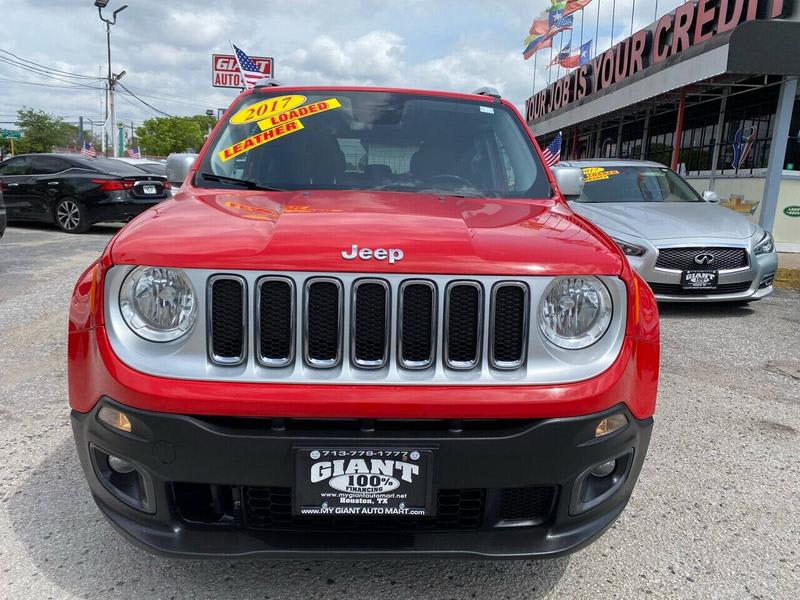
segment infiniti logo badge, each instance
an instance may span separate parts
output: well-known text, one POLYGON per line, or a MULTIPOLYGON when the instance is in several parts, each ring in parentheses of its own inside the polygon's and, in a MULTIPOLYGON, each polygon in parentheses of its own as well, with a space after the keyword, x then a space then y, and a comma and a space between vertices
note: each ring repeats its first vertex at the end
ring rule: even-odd
POLYGON ((714 255, 709 253, 699 253, 694 258, 694 262, 700 265, 706 265, 711 264, 714 260, 714 255))

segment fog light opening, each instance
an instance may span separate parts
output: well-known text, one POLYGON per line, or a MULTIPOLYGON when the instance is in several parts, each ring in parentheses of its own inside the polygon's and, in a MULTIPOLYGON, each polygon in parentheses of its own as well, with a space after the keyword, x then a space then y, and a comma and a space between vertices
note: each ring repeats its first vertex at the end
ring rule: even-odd
POLYGON ((605 462, 598 465, 591 471, 591 475, 599 478, 603 478, 609 476, 615 471, 616 467, 616 460, 611 460, 606 462, 605 462))
POLYGON ((136 469, 131 463, 121 458, 117 457, 113 455, 108 455, 108 464, 110 469, 115 472, 121 474, 127 474, 132 472, 136 469))
POLYGON ((135 509, 152 514, 155 508, 154 500, 155 500, 153 484, 151 478, 141 466, 137 466, 128 460, 112 454, 99 448, 93 444, 90 444, 94 469, 99 480, 106 489, 118 499, 135 509))
POLYGON ((611 434, 626 426, 628 422, 627 417, 622 413, 617 413, 602 419, 597 425, 595 431, 595 438, 603 437, 611 434))
POLYGON ((132 433, 132 423, 126 414, 110 406, 102 406, 98 413, 98 419, 105 424, 115 429, 128 433, 132 433))

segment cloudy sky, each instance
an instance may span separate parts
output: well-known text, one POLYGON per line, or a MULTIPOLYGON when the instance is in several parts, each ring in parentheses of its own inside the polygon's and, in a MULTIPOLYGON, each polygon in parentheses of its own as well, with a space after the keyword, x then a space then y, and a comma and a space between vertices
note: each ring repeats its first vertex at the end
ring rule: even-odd
MULTIPOLYGON (((137 0, 110 0, 110 9, 129 4, 112 31, 113 68, 127 71, 122 83, 158 110, 175 115, 200 114, 208 108, 226 107, 235 96, 235 91, 211 87, 211 53, 230 52, 229 39, 250 54, 274 56, 277 79, 292 84, 366 84, 470 91, 482 85, 493 85, 520 107, 531 93, 535 61, 523 61, 521 45, 533 18, 549 5, 549 0, 407 0, 395 3, 378 0, 137 0)), ((94 77, 106 71, 105 31, 91 0, 0 0, 0 49, 61 71, 94 77)), ((51 78, 0 61, 0 122, 10 123, 21 105, 42 109, 76 122, 78 115, 99 120, 103 111, 101 84, 97 79, 51 78)), ((635 30, 653 21, 653 16, 675 9, 680 0, 616 0, 614 41, 619 41, 630 33, 632 10, 635 30)), ((610 45, 612 0, 593 0, 583 15, 576 13, 573 43, 597 37, 600 52, 610 45)), ((117 119, 136 123, 159 114, 126 94, 118 102, 117 119)), ((537 60, 536 88, 540 90, 553 75, 545 67, 550 51, 544 50, 537 60)), ((553 43, 559 47, 568 41, 568 36, 553 43)), ((8 54, 0 53, 0 58, 15 60, 8 54)))

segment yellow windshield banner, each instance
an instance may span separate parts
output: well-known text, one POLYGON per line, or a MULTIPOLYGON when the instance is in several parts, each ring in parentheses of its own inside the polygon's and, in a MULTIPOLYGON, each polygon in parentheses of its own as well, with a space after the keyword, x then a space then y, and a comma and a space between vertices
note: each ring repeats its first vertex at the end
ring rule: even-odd
POLYGON ((272 116, 276 115, 295 108, 301 105, 306 101, 306 97, 302 95, 285 95, 264 100, 251 105, 237 112, 229 121, 232 124, 244 124, 267 119, 272 116))
POLYGON ((218 156, 221 161, 226 161, 236 157, 257 147, 285 136, 289 134, 303 129, 303 123, 299 120, 293 120, 258 133, 252 136, 234 144, 218 153, 218 156))
POLYGON ((612 176, 621 174, 618 170, 606 170, 601 167, 588 167, 582 169, 584 176, 584 183, 590 183, 595 181, 606 180, 612 176))
POLYGON ((341 107, 341 103, 335 98, 328 98, 330 99, 320 101, 276 114, 258 122, 259 127, 263 130, 267 130, 280 124, 298 120, 305 117, 341 107))

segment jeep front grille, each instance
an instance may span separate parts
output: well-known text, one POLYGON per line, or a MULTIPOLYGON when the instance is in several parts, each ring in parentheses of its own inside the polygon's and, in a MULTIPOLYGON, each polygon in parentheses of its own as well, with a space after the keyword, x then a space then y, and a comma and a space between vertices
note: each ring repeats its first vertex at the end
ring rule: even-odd
MULTIPOLYGON (((339 366, 346 343, 353 368, 378 369, 385 367, 390 359, 393 322, 390 281, 379 278, 355 279, 349 287, 349 332, 343 330, 346 289, 341 280, 331 277, 310 277, 303 286, 302 336, 303 360, 310 368, 325 369, 339 366)), ((483 326, 485 318, 491 323, 489 353, 491 366, 500 369, 517 369, 524 364, 528 331, 528 286, 521 282, 499 281, 492 288, 491 305, 486 304, 483 285, 478 281, 456 280, 445 284, 443 365, 452 370, 476 369, 481 363, 483 326)), ((266 276, 258 280, 253 301, 256 308, 254 335, 258 364, 268 368, 284 367, 296 360, 294 338, 298 317, 295 309, 296 285, 292 279, 281 276, 266 276)), ((436 360, 436 323, 437 285, 428 280, 402 280, 398 286, 397 351, 400 368, 416 370, 432 367, 436 360)), ((209 288, 209 343, 212 360, 218 364, 237 365, 245 359, 245 283, 235 276, 214 275, 209 288)))
POLYGON ((612 322, 606 335, 586 350, 570 351, 551 346, 539 331, 536 315, 539 301, 552 280, 552 276, 512 276, 379 273, 263 272, 248 270, 232 273, 203 269, 184 269, 198 294, 198 323, 182 338, 168 344, 153 344, 133 333, 122 318, 117 299, 129 267, 110 268, 106 283, 106 315, 112 348, 127 365, 150 375, 200 380, 297 384, 394 385, 520 385, 562 383, 584 380, 603 372, 614 362, 622 346, 627 315, 625 284, 617 277, 601 277, 614 302, 612 322))

